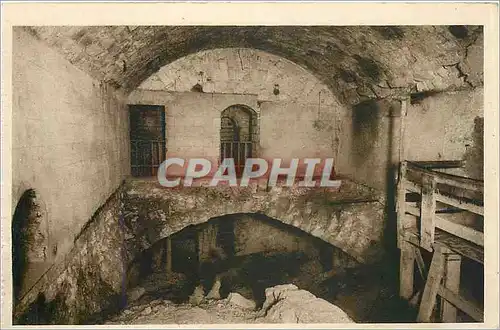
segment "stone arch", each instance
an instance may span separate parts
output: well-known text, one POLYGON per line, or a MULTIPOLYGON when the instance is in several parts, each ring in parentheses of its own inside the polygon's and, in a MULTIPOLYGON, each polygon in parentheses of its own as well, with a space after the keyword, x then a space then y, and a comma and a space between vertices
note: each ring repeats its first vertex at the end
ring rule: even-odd
POLYGON ((33 284, 43 270, 45 264, 49 259, 49 232, 47 214, 45 205, 35 190, 30 188, 25 191, 21 196, 18 201, 13 215, 11 231, 12 239, 12 263, 13 285, 13 292, 15 300, 19 299, 21 294, 33 284))
POLYGON ((125 233, 130 239, 126 241, 128 250, 134 255, 140 251, 148 248, 156 242, 184 229, 188 226, 204 223, 213 218, 240 213, 258 213, 297 228, 339 248, 362 263, 375 261, 380 258, 383 251, 381 244, 384 223, 383 206, 377 202, 344 202, 340 199, 335 201, 335 195, 314 188, 302 189, 274 187, 266 191, 254 186, 240 187, 237 191, 223 185, 214 189, 198 188, 170 190, 166 189, 154 189, 146 182, 129 182, 126 191, 124 203, 125 207, 125 233))

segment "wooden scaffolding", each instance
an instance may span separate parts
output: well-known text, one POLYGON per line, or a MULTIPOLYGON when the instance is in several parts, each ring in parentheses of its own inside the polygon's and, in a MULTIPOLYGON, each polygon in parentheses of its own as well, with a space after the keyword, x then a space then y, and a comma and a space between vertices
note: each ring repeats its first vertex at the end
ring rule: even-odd
POLYGON ((400 296, 408 300, 420 297, 417 322, 457 322, 457 308, 478 322, 483 322, 483 309, 476 303, 460 294, 461 262, 464 257, 483 264, 484 254, 483 230, 477 226, 478 221, 482 226, 483 206, 483 182, 442 172, 444 168, 460 167, 462 163, 457 161, 419 162, 402 161, 400 167, 397 191, 397 202, 398 246, 400 250, 400 296), (424 284, 423 288, 415 288, 415 263, 424 284), (422 255, 425 249, 431 256, 431 261, 426 264, 422 255), (440 307, 438 313, 434 313, 438 300, 440 307), (476 221, 463 221, 465 213, 465 219, 471 219, 476 221))

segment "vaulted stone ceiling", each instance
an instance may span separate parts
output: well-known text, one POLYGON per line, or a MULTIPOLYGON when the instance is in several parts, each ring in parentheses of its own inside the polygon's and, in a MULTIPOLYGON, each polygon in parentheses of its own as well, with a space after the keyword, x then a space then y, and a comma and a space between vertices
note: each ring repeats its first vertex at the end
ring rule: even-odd
POLYGON ((39 38, 60 51, 74 64, 92 75, 127 91, 131 91, 162 66, 191 53, 206 49, 229 47, 246 47, 258 49, 284 57, 308 69, 329 86, 341 101, 347 104, 354 104, 367 98, 382 98, 407 94, 411 92, 454 90, 474 87, 483 85, 483 32, 481 27, 475 26, 257 26, 236 27, 205 26, 80 26, 76 27, 29 27, 30 31, 39 38))

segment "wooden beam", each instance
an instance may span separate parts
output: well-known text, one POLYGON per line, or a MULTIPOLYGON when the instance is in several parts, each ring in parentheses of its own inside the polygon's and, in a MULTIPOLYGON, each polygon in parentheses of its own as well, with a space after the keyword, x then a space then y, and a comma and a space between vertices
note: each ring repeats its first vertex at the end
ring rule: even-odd
POLYGON ((470 316, 476 321, 483 322, 484 318, 484 314, 483 310, 474 304, 466 300, 452 291, 448 289, 441 285, 438 291, 439 296, 440 296, 450 303, 470 316))
POLYGON ((404 240, 401 242, 400 259, 400 297, 404 299, 408 300, 412 297, 413 293, 414 279, 414 271, 415 259, 414 246, 410 243, 404 240))
POLYGON ((167 278, 170 278, 172 273, 172 250, 171 237, 167 237, 165 241, 166 241, 165 246, 166 244, 165 250, 166 248, 166 263, 165 268, 166 266, 166 272, 167 278))
POLYGON ((406 177, 406 161, 402 161, 400 165, 398 181, 397 190, 396 206, 397 218, 397 243, 399 248, 401 249, 402 243, 404 239, 404 228, 406 196, 405 175, 406 177))
POLYGON ((422 178, 422 193, 420 223, 421 246, 428 251, 432 251, 432 244, 434 243, 435 221, 436 200, 435 193, 436 186, 436 182, 433 176, 429 175, 424 175, 422 178))
POLYGON ((419 271, 421 275, 422 279, 426 280, 428 275, 427 270, 427 268, 424 261, 419 247, 414 247, 416 260, 419 271))
MULTIPOLYGON (((471 200, 460 199, 456 197, 444 195, 436 192, 436 200, 443 203, 456 207, 457 209, 464 210, 480 215, 484 215, 484 207, 478 204, 471 200)), ((417 184, 410 181, 406 181, 405 184, 406 189, 412 192, 421 193, 421 187, 417 184)))
MULTIPOLYGON (((470 227, 460 224, 454 222, 444 217, 447 216, 453 217, 453 213, 446 215, 441 214, 437 213, 435 216, 435 226, 440 229, 452 234, 456 236, 469 241, 480 246, 484 246, 484 234, 481 232, 470 227)), ((414 206, 407 203, 405 209, 408 219, 408 215, 419 217, 421 212, 420 208, 414 206)))
POLYGON ((401 164, 406 158, 407 147, 406 130, 406 120, 407 112, 409 101, 408 99, 403 99, 405 100, 401 100, 401 105, 400 126, 400 133, 399 154, 399 160, 401 164))
POLYGON ((434 309, 437 297, 437 294, 440 286, 444 271, 444 255, 440 249, 436 249, 434 252, 431 264, 424 289, 417 319, 418 322, 430 322, 431 320, 432 313, 434 309))
POLYGON ((484 192, 484 182, 482 181, 460 176, 441 172, 434 171, 421 167, 415 162, 408 161, 407 164, 409 173, 414 173, 417 175, 431 175, 435 177, 437 183, 439 183, 473 191, 484 192))
MULTIPOLYGON (((459 238, 454 235, 448 233, 437 228, 435 234, 435 239, 434 248, 441 248, 448 249, 456 253, 466 257, 475 261, 482 264, 484 263, 484 249, 481 247, 459 238)), ((420 244, 419 235, 416 228, 409 228, 405 230, 405 240, 406 240, 417 246, 420 244)))
POLYGON ((475 213, 475 214, 484 215, 484 207, 473 202, 474 201, 462 199, 438 193, 436 193, 436 200, 455 207, 475 213))
POLYGON ((405 215, 404 220, 403 227, 404 225, 404 230, 406 230, 409 228, 417 228, 417 226, 418 220, 420 216, 416 216, 407 212, 405 215))
MULTIPOLYGON (((460 284, 461 256, 457 254, 447 254, 445 257, 445 270, 444 274, 443 283, 444 287, 452 292, 457 295, 459 294, 460 284)), ((441 318, 442 322, 449 323, 457 323, 457 308, 452 304, 447 301, 443 298, 441 298, 441 318)))
POLYGON ((452 160, 448 161, 413 161, 412 163, 417 165, 420 167, 427 169, 432 169, 437 168, 435 169, 452 168, 459 168, 464 167, 464 161, 462 160, 452 160))
POLYGON ((436 227, 447 232, 469 241, 480 246, 484 246, 484 234, 470 227, 456 223, 444 218, 438 214, 436 217, 436 227))

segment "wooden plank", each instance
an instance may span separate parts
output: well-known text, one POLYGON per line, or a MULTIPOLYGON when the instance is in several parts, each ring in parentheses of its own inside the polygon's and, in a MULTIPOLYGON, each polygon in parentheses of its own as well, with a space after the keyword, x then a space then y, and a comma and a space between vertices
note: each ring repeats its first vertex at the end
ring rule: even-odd
POLYGON ((420 218, 421 212, 420 208, 412 205, 407 205, 409 204, 408 202, 405 208, 406 212, 407 213, 412 215, 420 218))
POLYGON ((432 313, 435 306, 438 291, 440 287, 444 271, 444 255, 440 249, 436 249, 434 253, 424 289, 420 306, 417 318, 417 322, 430 322, 432 313))
POLYGON ((421 167, 427 169, 432 169, 437 168, 435 169, 452 168, 459 168, 464 167, 464 161, 462 160, 451 160, 449 161, 415 161, 411 162, 421 167))
POLYGON ((471 242, 480 246, 484 246, 484 234, 472 228, 456 223, 444 218, 440 215, 436 215, 436 227, 471 242))
POLYGON ((420 234, 421 246, 428 251, 432 251, 432 245, 434 242, 435 220, 435 216, 436 202, 435 194, 436 182, 433 176, 429 175, 424 175, 422 178, 422 194, 420 222, 420 234))
POLYGON ((454 252, 480 263, 484 263, 484 248, 456 236, 448 233, 439 229, 436 229, 435 236, 435 246, 440 246, 445 247, 454 252))
POLYGON ((416 183, 406 180, 405 179, 405 183, 404 183, 407 190, 408 190, 415 193, 421 194, 421 186, 416 184, 416 183))
POLYGON ((427 270, 427 268, 424 261, 419 247, 414 247, 415 251, 415 257, 419 271, 419 272, 421 275, 422 279, 426 279, 428 275, 427 270))
POLYGON ((399 175, 398 180, 396 201, 397 213, 397 245, 401 250, 401 243, 403 239, 404 235, 404 219, 405 215, 406 193, 405 179, 406 173, 406 163, 404 160, 400 165, 399 175))
POLYGON ((409 101, 409 99, 405 99, 401 100, 401 105, 400 126, 400 134, 399 149, 399 162, 401 163, 405 161, 407 152, 407 148, 406 129, 406 120, 407 112, 409 101))
POLYGON ((455 187, 466 189, 474 191, 483 192, 484 190, 484 182, 482 181, 464 177, 440 172, 434 171, 420 167, 414 162, 407 161, 408 172, 413 172, 422 175, 431 175, 435 177, 437 183, 441 183, 455 187))
POLYGON ((475 213, 475 214, 484 215, 484 207, 480 205, 476 204, 472 201, 471 200, 461 199, 446 195, 440 193, 436 193, 436 200, 455 207, 475 213))
POLYGON ((413 214, 406 213, 404 219, 404 226, 403 230, 406 230, 410 228, 417 228, 418 220, 419 216, 411 215, 413 214))
POLYGON ((172 273, 172 249, 171 238, 169 237, 167 237, 165 241, 166 257, 166 272, 167 278, 170 278, 172 273))
MULTIPOLYGON (((457 254, 447 254, 445 257, 445 271, 443 281, 443 286, 452 292, 457 295, 459 294, 460 284, 461 256, 457 254)), ((447 301, 443 298, 441 298, 441 318, 442 322, 449 323, 453 323, 457 322, 457 308, 452 304, 447 301)))
POLYGON ((450 303, 470 316, 475 320, 479 322, 483 322, 484 318, 484 314, 483 310, 474 304, 466 300, 459 295, 456 294, 452 291, 448 289, 441 285, 438 291, 439 296, 440 296, 450 303))
MULTIPOLYGON (((456 236, 443 231, 439 229, 436 229, 435 236, 435 241, 434 246, 448 249, 465 257, 469 258, 482 264, 484 263, 484 250, 482 247, 467 241, 456 236)), ((404 241, 405 240, 417 246, 420 244, 419 236, 418 232, 416 228, 406 228, 405 231, 404 241)))
POLYGON ((413 293, 414 279, 414 271, 415 259, 414 246, 408 242, 402 240, 401 244, 400 257, 400 296, 404 299, 408 300, 412 297, 413 293))

